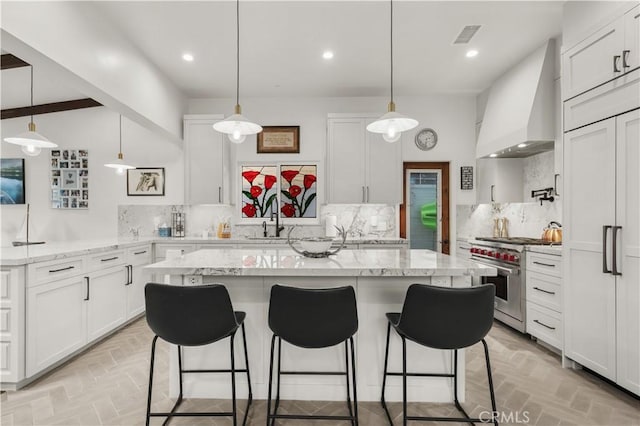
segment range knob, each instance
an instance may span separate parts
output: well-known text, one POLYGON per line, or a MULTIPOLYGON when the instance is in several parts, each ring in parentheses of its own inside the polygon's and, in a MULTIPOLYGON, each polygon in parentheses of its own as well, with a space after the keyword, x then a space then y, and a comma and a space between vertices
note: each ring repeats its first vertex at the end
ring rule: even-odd
POLYGON ((494 256, 496 259, 500 259, 501 255, 499 252, 496 252, 494 256))
POLYGON ((480 254, 485 255, 487 254, 487 250, 483 249, 481 249, 480 254))
POLYGON ((509 255, 509 261, 514 262, 516 261, 516 256, 514 255, 509 255))
POLYGON ((502 260, 506 261, 509 260, 509 254, 505 253, 503 254, 502 255, 502 260))

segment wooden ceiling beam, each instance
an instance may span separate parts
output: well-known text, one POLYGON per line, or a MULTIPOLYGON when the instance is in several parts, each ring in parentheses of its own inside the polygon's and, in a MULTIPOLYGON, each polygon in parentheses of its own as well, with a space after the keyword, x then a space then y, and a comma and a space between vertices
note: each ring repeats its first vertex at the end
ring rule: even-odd
POLYGON ((0 60, 1 70, 17 68, 30 66, 30 64, 15 56, 11 54, 2 54, 0 60))
POLYGON ((58 112, 68 111, 87 108, 102 106, 102 104, 90 98, 83 99, 80 99, 65 101, 43 104, 26 107, 22 107, 6 109, 1 110, 1 120, 27 116, 44 114, 58 112))

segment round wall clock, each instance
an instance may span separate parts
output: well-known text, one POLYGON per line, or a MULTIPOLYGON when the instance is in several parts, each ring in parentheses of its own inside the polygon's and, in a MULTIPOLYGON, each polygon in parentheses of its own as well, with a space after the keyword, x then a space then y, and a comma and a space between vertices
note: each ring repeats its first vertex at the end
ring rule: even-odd
POLYGON ((421 130, 416 134, 415 139, 415 143, 418 148, 425 151, 429 150, 436 146, 438 138, 437 134, 434 130, 429 128, 426 128, 421 130))

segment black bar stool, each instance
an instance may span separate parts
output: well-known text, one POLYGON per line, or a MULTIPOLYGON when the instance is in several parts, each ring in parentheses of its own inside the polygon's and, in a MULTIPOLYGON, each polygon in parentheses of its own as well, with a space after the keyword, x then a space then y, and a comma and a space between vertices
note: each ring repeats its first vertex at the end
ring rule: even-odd
POLYGON ((267 407, 267 426, 274 425, 276 419, 348 420, 354 425, 358 425, 355 359, 353 336, 358 328, 357 308, 354 289, 350 286, 325 289, 306 289, 283 286, 276 284, 271 289, 269 312, 269 326, 273 333, 271 344, 268 396, 267 407), (292 415, 277 414, 280 400, 280 375, 346 375, 348 416, 292 415), (281 371, 281 352, 283 340, 295 346, 305 348, 325 348, 345 343, 345 371, 281 371), (277 386, 274 410, 271 412, 274 355, 276 338, 278 342, 277 367, 277 386), (353 386, 353 408, 351 400, 349 369, 351 372, 351 382, 353 386), (352 360, 349 364, 349 352, 352 360))
POLYGON ((197 286, 178 286, 150 283, 145 286, 146 314, 147 323, 155 335, 152 342, 146 422, 149 426, 150 417, 167 417, 164 424, 168 423, 173 416, 185 417, 192 416, 232 416, 234 426, 237 422, 235 373, 246 372, 248 383, 248 402, 242 425, 246 424, 247 416, 252 400, 252 395, 244 320, 246 316, 245 312, 234 312, 227 289, 220 284, 197 286), (231 373, 232 401, 232 412, 175 412, 183 400, 183 377, 184 373, 231 373), (179 388, 179 397, 170 412, 151 412, 151 404, 155 349, 158 337, 178 346, 179 388), (216 342, 230 336, 230 349, 231 369, 203 370, 182 370, 181 346, 201 346, 216 342), (235 369, 234 338, 238 327, 242 328, 246 369, 235 369))
MULTIPOLYGON (((475 423, 484 421, 478 418, 470 418, 458 401, 457 376, 457 360, 458 350, 471 346, 481 341, 483 344, 493 413, 497 413, 490 364, 488 347, 484 338, 492 327, 493 322, 495 287, 491 284, 466 288, 447 288, 416 284, 412 284, 407 290, 402 313, 387 313, 388 324, 387 331, 381 402, 391 426, 393 422, 385 401, 385 389, 387 376, 403 376, 403 425, 407 425, 407 421, 438 421, 475 423), (465 417, 457 418, 408 416, 407 411, 407 377, 452 377, 454 385, 454 402, 456 407, 465 417), (419 373, 407 373, 406 344, 407 339, 424 346, 437 349, 454 350, 453 374, 419 373), (392 326, 402 340, 403 368, 401 372, 387 372, 390 332, 392 326)), ((499 425, 494 417, 494 425, 499 425)))

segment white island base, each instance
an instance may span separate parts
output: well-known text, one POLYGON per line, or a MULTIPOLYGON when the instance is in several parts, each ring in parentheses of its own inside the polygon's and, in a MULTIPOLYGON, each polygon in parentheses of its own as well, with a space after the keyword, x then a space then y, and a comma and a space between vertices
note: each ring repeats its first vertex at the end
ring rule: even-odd
MULTIPOLYGON (((329 259, 305 259, 287 250, 203 250, 147 267, 150 272, 165 274, 165 282, 178 285, 221 283, 227 287, 235 310, 247 312, 245 323, 254 398, 267 399, 271 334, 268 325, 269 290, 274 283, 305 288, 322 288, 352 285, 356 291, 359 325, 355 338, 357 390, 359 401, 380 401, 387 324, 385 313, 401 311, 407 287, 413 283, 460 287, 470 285, 472 275, 494 275, 496 270, 424 250, 346 250, 329 259), (223 259, 236 255, 236 267, 223 266, 223 259), (267 256, 270 262, 261 262, 267 256), (353 264, 357 260, 359 270, 353 264)), ((346 400, 345 378, 338 376, 281 376, 281 398, 301 400, 346 400)), ((282 369, 292 371, 340 371, 345 369, 345 345, 322 349, 304 349, 282 342, 282 369)), ((207 346, 183 348, 183 369, 229 369, 229 340, 225 339, 207 346)), ((184 398, 231 398, 231 385, 229 375, 204 373, 200 374, 184 374, 184 398)), ((408 341, 408 372, 452 373, 453 352, 426 348, 408 341)), ((439 402, 453 402, 453 384, 451 378, 408 378, 408 401, 439 402)), ((388 371, 402 371, 401 340, 392 329, 388 371)), ((387 401, 400 401, 402 397, 402 377, 387 377, 387 401)), ((170 367, 170 396, 178 396, 177 349, 172 347, 170 367)), ((465 400, 465 357, 462 349, 458 355, 459 368, 458 385, 460 402, 465 400)), ((242 337, 239 329, 235 339, 236 367, 244 368, 242 337)), ((247 390, 245 373, 237 373, 237 397, 245 399, 247 390)))

